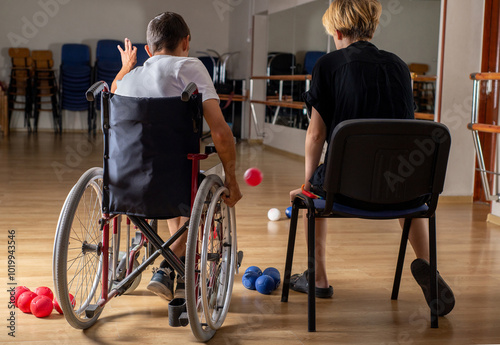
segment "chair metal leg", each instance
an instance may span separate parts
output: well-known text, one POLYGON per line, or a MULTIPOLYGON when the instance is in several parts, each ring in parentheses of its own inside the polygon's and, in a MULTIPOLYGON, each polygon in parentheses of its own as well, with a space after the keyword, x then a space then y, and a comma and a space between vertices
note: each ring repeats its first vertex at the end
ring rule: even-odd
POLYGON ((431 307, 431 328, 438 328, 438 313, 439 305, 438 294, 437 267, 437 261, 436 238, 436 229, 435 214, 429 218, 429 234, 430 268, 430 290, 432 298, 431 307))
POLYGON ((397 300, 399 291, 404 261, 407 245, 410 228, 412 219, 405 219, 402 234, 400 247, 397 264, 394 281, 393 284, 393 288, 391 298, 393 300, 397 300))
POLYGON ((316 332, 316 319, 315 296, 315 218, 314 209, 308 208, 307 212, 308 226, 308 332, 316 332))
POLYGON ((288 300, 290 279, 293 259, 294 247, 295 243, 299 209, 295 203, 292 205, 292 210, 290 223, 289 236, 285 268, 283 280, 282 291, 281 302, 287 302, 288 300))

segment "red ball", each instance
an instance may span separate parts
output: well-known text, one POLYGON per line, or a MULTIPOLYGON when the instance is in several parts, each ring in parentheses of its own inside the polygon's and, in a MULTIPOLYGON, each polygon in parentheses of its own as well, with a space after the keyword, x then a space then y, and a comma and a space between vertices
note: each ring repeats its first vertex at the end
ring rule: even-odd
POLYGON ((31 290, 25 286, 19 286, 15 288, 15 306, 18 307, 18 304, 17 304, 19 296, 23 293, 31 290))
POLYGON ((18 304, 18 307, 22 312, 27 313, 31 313, 30 306, 31 301, 36 297, 37 297, 37 294, 31 291, 27 291, 25 292, 24 292, 19 296, 17 304, 18 304))
MULTIPOLYGON (((54 307, 59 314, 63 314, 63 312, 56 298, 53 302, 54 306, 54 307)), ((73 307, 74 308, 76 304, 76 300, 72 294, 69 294, 69 296, 71 303, 73 307)))
POLYGON ((51 289, 47 287, 43 286, 35 289, 35 293, 38 295, 47 296, 52 302, 53 298, 53 293, 51 289))
POLYGON ((254 167, 246 170, 244 174, 244 179, 247 184, 251 186, 256 186, 260 184, 263 178, 262 172, 258 169, 254 167))
POLYGON ((44 295, 39 295, 32 300, 30 304, 30 309, 32 314, 39 318, 47 317, 51 314, 53 309, 53 305, 52 300, 48 297, 44 295))

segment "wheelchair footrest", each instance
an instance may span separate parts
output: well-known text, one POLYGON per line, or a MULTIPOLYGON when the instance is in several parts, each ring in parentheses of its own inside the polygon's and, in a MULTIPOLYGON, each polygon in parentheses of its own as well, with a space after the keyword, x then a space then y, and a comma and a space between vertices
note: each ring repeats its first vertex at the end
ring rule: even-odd
POLYGON ((94 304, 88 306, 85 311, 85 314, 87 318, 91 318, 103 308, 96 304, 94 304))
POLYGON ((186 300, 183 298, 175 298, 168 303, 168 309, 169 325, 173 327, 187 326, 189 322, 186 307, 186 300))

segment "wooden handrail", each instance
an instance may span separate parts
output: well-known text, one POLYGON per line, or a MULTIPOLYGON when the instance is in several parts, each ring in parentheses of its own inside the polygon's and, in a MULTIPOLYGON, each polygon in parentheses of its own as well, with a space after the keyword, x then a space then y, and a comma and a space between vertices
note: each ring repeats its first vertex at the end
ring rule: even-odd
POLYGON ((489 133, 500 133, 500 126, 496 125, 489 124, 471 123, 470 122, 467 126, 468 129, 475 131, 489 133))
POLYGON ((424 113, 415 112, 414 117, 416 118, 414 119, 424 120, 428 120, 433 121, 434 119, 434 114, 424 113))
POLYGON ((258 80, 274 80, 293 81, 300 81, 311 80, 311 75, 273 75, 271 76, 253 76, 249 79, 258 80))
POLYGON ((483 81, 490 80, 500 80, 500 73, 488 72, 480 72, 478 73, 474 73, 470 74, 470 79, 473 80, 485 80, 483 81))
POLYGON ((417 75, 413 76, 412 74, 412 77, 413 81, 420 82, 436 82, 437 78, 436 76, 431 76, 417 75))
POLYGON ((247 96, 243 95, 238 95, 236 94, 232 96, 228 94, 218 94, 220 100, 225 101, 231 100, 235 102, 243 102, 247 100, 247 96))
POLYGON ((251 100, 251 103, 268 105, 269 106, 278 106, 286 108, 298 109, 302 109, 306 106, 304 102, 292 101, 269 101, 255 100, 251 100))

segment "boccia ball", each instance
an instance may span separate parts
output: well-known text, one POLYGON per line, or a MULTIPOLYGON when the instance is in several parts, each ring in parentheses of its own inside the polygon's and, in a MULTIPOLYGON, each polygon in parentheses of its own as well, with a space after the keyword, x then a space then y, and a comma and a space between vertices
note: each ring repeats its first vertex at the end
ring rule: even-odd
POLYGON ((250 168, 245 171, 244 175, 244 179, 247 184, 251 186, 256 186, 260 184, 263 178, 263 176, 260 170, 256 168, 250 168))
POLYGON ((268 212, 268 219, 271 221, 276 221, 280 219, 281 215, 281 213, 279 209, 275 208, 271 208, 268 212))
POLYGON ((31 313, 30 306, 32 300, 36 297, 37 297, 37 294, 31 291, 27 291, 25 292, 24 292, 19 296, 17 304, 18 304, 18 307, 22 312, 27 313, 31 313))
POLYGON ((255 290, 256 288, 256 280, 261 277, 260 276, 257 272, 249 271, 244 274, 242 278, 242 282, 244 287, 251 290, 255 290))
POLYGON ((267 275, 271 277, 274 281, 275 285, 274 289, 276 289, 279 285, 281 280, 280 278, 280 274, 279 270, 273 267, 269 267, 264 270, 263 275, 267 275))
POLYGON ((255 283, 255 287, 257 291, 263 294, 270 294, 275 288, 275 282, 273 278, 267 275, 263 275, 259 277, 258 277, 255 283))
POLYGON ((287 218, 291 218, 292 208, 292 206, 288 207, 287 206, 285 213, 287 217, 287 218))
POLYGON ((259 276, 262 275, 262 272, 260 268, 256 266, 252 266, 248 267, 245 271, 245 273, 250 272, 256 272, 259 276))
POLYGON ((31 290, 25 286, 19 286, 15 288, 15 306, 18 307, 18 304, 17 304, 19 296, 23 293, 31 290))
POLYGON ((51 289, 47 287, 43 286, 41 287, 36 288, 34 292, 38 295, 40 295, 47 296, 52 302, 53 298, 53 293, 51 289))
MULTIPOLYGON (((56 298, 53 302, 54 308, 59 314, 63 314, 63 312, 56 298)), ((74 308, 76 304, 76 300, 72 294, 69 294, 69 298, 71 302, 73 308, 74 308)))
POLYGON ((45 295, 39 295, 32 299, 32 300, 30 304, 30 310, 32 314, 39 318, 47 317, 48 316, 52 313, 53 307, 53 303, 51 299, 47 296, 45 295))

